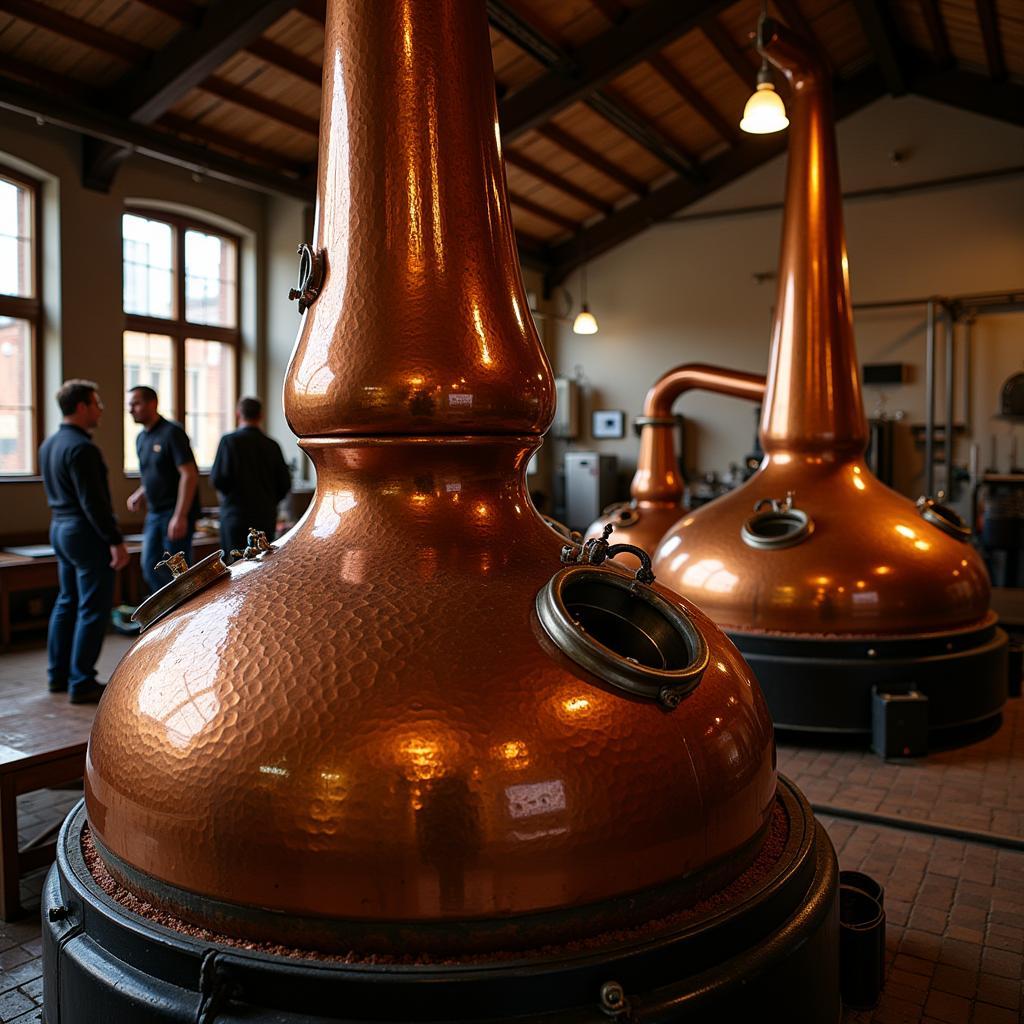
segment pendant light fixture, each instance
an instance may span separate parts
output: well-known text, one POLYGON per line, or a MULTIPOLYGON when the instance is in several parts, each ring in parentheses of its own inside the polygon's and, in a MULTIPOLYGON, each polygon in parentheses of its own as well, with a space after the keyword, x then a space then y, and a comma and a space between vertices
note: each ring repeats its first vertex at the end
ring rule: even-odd
MULTIPOLYGON (((740 124, 741 130, 753 134, 771 134, 785 129, 789 123, 784 102, 775 90, 767 58, 762 58, 762 64, 757 75, 756 90, 746 102, 740 124)), ((758 26, 767 19, 767 5, 765 1, 758 26)))
POLYGON ((581 266, 581 309, 573 322, 573 332, 578 335, 592 335, 598 333, 599 328, 596 319, 589 310, 587 299, 587 271, 586 262, 581 266))

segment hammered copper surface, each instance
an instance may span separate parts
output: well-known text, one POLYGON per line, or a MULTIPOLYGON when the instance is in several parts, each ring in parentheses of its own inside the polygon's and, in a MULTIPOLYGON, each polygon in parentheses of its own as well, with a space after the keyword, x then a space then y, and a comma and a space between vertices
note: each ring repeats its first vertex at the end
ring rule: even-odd
POLYGON ((494 80, 486 45, 486 11, 476 1, 426 3, 360 0, 331 6, 326 27, 315 246, 326 249, 326 278, 319 297, 305 315, 285 381, 285 406, 289 425, 298 436, 386 434, 526 433, 545 430, 553 412, 553 384, 522 285, 500 154, 494 80), (480 59, 467 59, 484 38, 480 59))
POLYGON ((777 631, 790 634, 894 634, 937 630, 982 620, 988 608, 990 585, 984 565, 974 550, 925 521, 913 503, 877 481, 862 458, 867 436, 856 362, 829 77, 807 45, 776 23, 768 22, 761 51, 786 74, 791 86, 789 159, 783 233, 768 382, 759 435, 767 456, 758 472, 741 487, 684 516, 660 542, 653 561, 660 580, 702 606, 723 627, 745 631, 777 631), (784 499, 788 491, 815 523, 810 538, 783 550, 758 550, 742 543, 739 530, 760 499, 784 499))
POLYGON ((672 713, 605 688, 551 648, 532 612, 536 593, 559 568, 560 539, 534 514, 523 480, 532 439, 306 442, 318 472, 318 494, 310 510, 269 559, 231 566, 231 575, 151 627, 116 671, 97 715, 86 768, 89 818, 104 845, 133 866, 173 885, 233 902, 307 914, 412 920, 518 913, 598 900, 684 875, 737 848, 763 825, 774 795, 771 727, 761 693, 740 655, 704 615, 687 606, 709 642, 712 661, 700 685, 672 713))
MULTIPOLYGON (((757 402, 763 399, 765 388, 764 376, 703 364, 683 364, 668 371, 659 378, 646 394, 643 415, 648 421, 641 426, 640 447, 636 471, 631 484, 631 502, 626 510, 628 520, 623 523, 615 513, 603 515, 587 528, 586 537, 599 536, 608 522, 615 523, 615 543, 631 543, 652 553, 668 529, 679 520, 685 483, 679 471, 675 450, 672 411, 675 401, 687 391, 702 390, 757 402)), ((618 559, 632 566, 637 560, 629 555, 619 555, 618 559)))
POLYGON ((318 236, 327 246, 328 275, 302 329, 285 394, 287 410, 317 470, 317 495, 301 522, 266 556, 234 564, 227 576, 152 626, 117 668, 99 708, 87 759, 86 800, 91 826, 110 853, 160 882, 227 903, 332 919, 423 923, 574 907, 684 876, 757 839, 773 804, 775 777, 771 722, 757 684, 735 648, 704 615, 684 604, 707 639, 712 661, 700 685, 673 712, 612 690, 557 652, 534 616, 535 595, 559 568, 563 540, 536 515, 525 487, 525 466, 551 413, 552 380, 523 302, 499 161, 483 2, 330 2, 318 236), (409 402, 404 375, 415 367, 426 382, 466 381, 473 404, 409 402), (363 430, 407 430, 427 422, 435 436, 312 437, 363 430), (438 436, 455 428, 446 410, 467 408, 478 436, 438 436), (380 405, 360 405, 370 392, 383 395, 380 405))

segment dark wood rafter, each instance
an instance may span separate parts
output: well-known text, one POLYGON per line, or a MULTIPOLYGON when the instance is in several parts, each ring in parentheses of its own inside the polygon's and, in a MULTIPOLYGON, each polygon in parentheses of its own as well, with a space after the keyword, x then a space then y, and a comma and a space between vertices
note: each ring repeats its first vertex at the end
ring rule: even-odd
POLYGON ((831 73, 835 70, 825 49, 818 39, 809 20, 803 13, 797 0, 772 0, 773 4, 788 27, 800 35, 814 47, 831 73))
POLYGON ((954 68, 941 69, 935 66, 927 55, 918 54, 914 63, 915 69, 912 75, 910 89, 912 93, 932 99, 958 109, 975 113, 1024 128, 1024 86, 1013 82, 995 82, 988 76, 954 68))
POLYGON ((702 18, 728 6, 730 0, 650 0, 615 26, 574 50, 571 56, 575 74, 569 74, 552 66, 540 77, 508 96, 501 104, 500 119, 505 137, 512 139, 548 121, 557 113, 591 94, 620 74, 656 53, 699 24, 702 18))
POLYGON ((590 0, 591 5, 599 10, 609 23, 613 25, 618 24, 628 16, 629 12, 618 0, 590 0))
POLYGON ((131 65, 135 65, 148 60, 152 52, 146 47, 57 9, 33 0, 0 0, 0 12, 8 14, 50 32, 93 48, 131 65))
POLYGON ((505 148, 503 155, 506 163, 517 168, 568 196, 577 200, 595 211, 607 214, 612 212, 613 206, 587 190, 556 174, 540 163, 513 150, 505 148))
POLYGON ((644 115, 623 98, 611 94, 606 90, 601 90, 589 97, 586 102, 589 107, 620 131, 646 149, 664 164, 676 173, 692 177, 700 177, 697 158, 678 140, 668 138, 665 133, 648 121, 644 115))
POLYGON ((756 88, 757 71, 746 58, 743 51, 735 42, 732 37, 714 17, 707 17, 700 22, 701 30, 721 58, 734 72, 751 92, 756 88))
MULTIPOLYGON (((288 122, 290 111, 249 91, 212 77, 214 71, 230 57, 258 37, 294 5, 295 0, 215 0, 205 9, 200 23, 184 28, 160 51, 151 55, 140 67, 117 82, 108 92, 107 102, 112 109, 139 124, 152 124, 195 87, 205 82, 212 93, 218 90, 233 102, 243 103, 263 115, 288 122)), ((90 141, 83 145, 83 181, 89 187, 106 191, 122 161, 131 153, 128 149, 90 141)))
POLYGON ((952 64, 952 53, 944 20, 937 0, 920 0, 921 10, 928 32, 936 64, 944 68, 952 64))
POLYGON ((83 102, 95 102, 98 98, 94 90, 88 85, 74 78, 45 69, 5 54, 3 60, 3 71, 39 88, 62 97, 74 99, 83 102))
MULTIPOLYGON (((678 141, 667 138, 664 133, 628 103, 601 88, 606 78, 586 90, 586 103, 616 128, 652 153, 668 167, 678 173, 699 177, 698 163, 678 141)), ((577 81, 586 72, 579 59, 580 54, 592 55, 590 48, 610 35, 623 34, 633 18, 626 20, 614 32, 603 34, 572 55, 545 37, 499 0, 488 0, 488 12, 492 24, 544 65, 556 79, 577 81)), ((515 104, 518 97, 530 90, 533 85, 528 85, 501 102, 502 135, 511 140, 521 133, 508 124, 508 119, 515 123, 515 116, 508 113, 508 104, 515 104)), ((539 122, 529 125, 536 127, 539 122)))
POLYGON ((0 107, 82 134, 131 149, 138 153, 222 180, 268 193, 291 195, 309 202, 311 194, 307 183, 297 178, 249 164, 173 137, 151 126, 137 124, 122 116, 78 100, 59 97, 42 89, 0 75, 0 107))
POLYGON ((318 22, 323 25, 326 18, 326 0, 299 0, 296 6, 296 10, 311 19, 318 22))
POLYGON ((1006 80, 1008 75, 997 18, 994 0, 975 0, 976 9, 987 61, 990 76, 994 82, 1002 82, 1006 80))
POLYGON ((509 196, 510 203, 535 216, 571 232, 576 231, 579 226, 577 222, 538 203, 526 197, 510 191, 509 196))
POLYGON ((618 165, 608 160, 601 154, 553 122, 539 127, 536 132, 609 178, 615 181, 634 195, 645 195, 648 189, 645 183, 618 165))
POLYGON ((183 24, 198 25, 202 15, 202 10, 189 0, 136 0, 134 1, 159 12, 183 24))
POLYGON ((305 174, 307 170, 306 166, 289 159, 282 154, 189 119, 169 113, 162 116, 156 124, 181 137, 190 137, 203 144, 207 144, 231 151, 261 164, 299 176, 305 174))
POLYGON ((735 143, 740 137, 738 125, 731 124, 705 96, 662 54, 656 54, 648 59, 648 63, 659 76, 726 142, 735 143))
POLYGON ((226 101, 260 114, 270 119, 316 138, 319 136, 319 118, 300 113, 290 106, 269 99, 256 92, 233 84, 217 77, 209 77, 197 86, 202 91, 226 101))
POLYGON ((883 74, 889 93, 894 96, 904 95, 907 90, 907 77, 904 67, 905 62, 899 37, 892 19, 892 13, 889 5, 878 0, 853 0, 859 20, 874 56, 883 74))
MULTIPOLYGON (((587 258, 592 259, 713 192, 785 151, 788 137, 780 133, 772 136, 751 136, 738 145, 705 162, 706 177, 701 183, 679 177, 654 190, 647 196, 627 206, 563 243, 549 248, 551 269, 547 281, 551 287, 560 283, 587 258)), ((873 65, 854 78, 835 83, 835 107, 837 120, 867 105, 884 94, 885 89, 879 70, 873 65)))

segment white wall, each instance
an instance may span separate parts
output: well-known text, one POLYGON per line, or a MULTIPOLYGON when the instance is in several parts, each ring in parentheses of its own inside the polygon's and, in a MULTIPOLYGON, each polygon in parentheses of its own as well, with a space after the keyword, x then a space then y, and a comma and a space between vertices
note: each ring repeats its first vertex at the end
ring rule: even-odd
MULTIPOLYGON (((567 320, 557 324, 554 359, 557 372, 570 377, 580 365, 588 382, 580 447, 615 452, 629 474, 635 466, 637 443, 631 428, 625 440, 596 442, 588 437, 591 408, 622 408, 632 417, 640 413, 647 388, 666 369, 682 362, 705 361, 755 372, 767 370, 770 313, 775 297, 775 281, 758 284, 752 275, 776 270, 782 213, 774 212, 658 225, 589 264, 589 304, 601 323, 598 336, 575 337, 567 320)), ((847 202, 845 215, 854 302, 1024 288, 1024 176, 967 186, 847 202)), ((900 184, 1024 163, 1024 130, 916 98, 881 101, 840 123, 838 131, 843 191, 900 184), (899 166, 889 160, 893 149, 905 154, 899 166)), ((970 432, 987 454, 990 434, 999 435, 1002 469, 1006 469, 1009 425, 991 420, 1003 379, 1024 366, 1024 313, 980 318, 974 330, 970 432)), ((890 413, 901 408, 914 423, 924 420, 924 307, 855 315, 859 358, 871 362, 906 362, 913 367, 912 383, 884 389, 890 413)), ((751 449, 753 430, 752 407, 736 400, 692 393, 676 406, 689 420, 686 464, 699 470, 724 469, 751 449)), ((780 201, 784 190, 784 156, 684 212, 689 213, 780 201)), ((899 486, 910 494, 920 493, 922 457, 904 438, 899 486)), ((866 388, 865 405, 870 415, 879 401, 878 388, 866 388)), ((941 359, 937 412, 942 421, 941 359)), ((578 299, 578 276, 566 283, 578 299)), ((956 458, 968 458, 964 443, 956 458)))

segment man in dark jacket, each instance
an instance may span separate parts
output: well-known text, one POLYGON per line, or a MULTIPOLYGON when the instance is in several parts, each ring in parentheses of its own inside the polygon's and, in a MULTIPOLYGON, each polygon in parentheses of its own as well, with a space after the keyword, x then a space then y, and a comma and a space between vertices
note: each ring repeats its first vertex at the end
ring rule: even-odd
POLYGON ((40 447, 39 462, 51 515, 50 539, 58 561, 59 595, 50 618, 48 636, 49 687, 52 692, 68 692, 71 703, 97 702, 105 687, 96 680, 96 667, 111 607, 116 571, 128 564, 128 555, 113 512, 106 465, 101 453, 90 437, 104 411, 95 382, 74 378, 64 383, 56 395, 64 419, 59 429, 40 447))
POLYGON ((209 479, 221 496, 221 544, 227 554, 233 549, 245 549, 248 529, 254 527, 265 532, 270 540, 275 538, 277 506, 291 489, 290 473, 278 443, 261 431, 262 404, 258 398, 246 397, 239 401, 236 412, 237 430, 222 436, 209 479))

